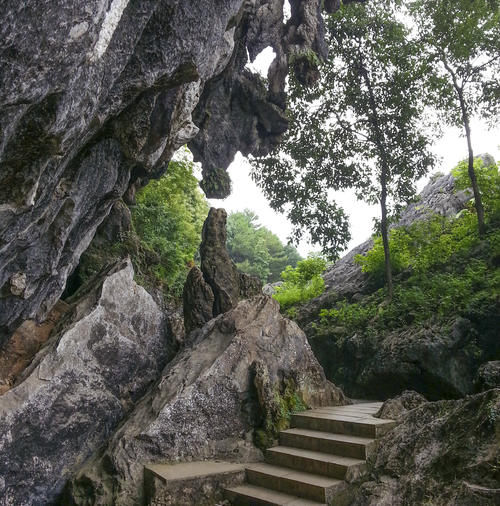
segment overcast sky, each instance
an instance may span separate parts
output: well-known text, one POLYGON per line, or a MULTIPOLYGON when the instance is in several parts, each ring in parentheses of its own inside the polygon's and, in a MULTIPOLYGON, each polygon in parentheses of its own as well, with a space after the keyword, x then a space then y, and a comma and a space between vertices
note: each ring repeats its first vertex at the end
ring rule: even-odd
MULTIPOLYGON (((238 153, 229 169, 233 189, 232 193, 228 198, 223 200, 211 199, 209 204, 215 207, 223 207, 229 212, 242 211, 247 208, 255 212, 260 217, 260 223, 268 228, 286 242, 291 232, 291 226, 286 218, 271 209, 262 193, 249 176, 250 166, 247 159, 238 153)), ((367 239, 371 234, 373 224, 372 218, 379 215, 379 206, 369 206, 363 202, 356 199, 352 192, 337 192, 336 199, 344 208, 350 217, 352 239, 346 251, 367 239)), ((437 169, 443 172, 449 172, 460 161, 467 157, 467 148, 465 138, 461 136, 461 129, 448 128, 445 132, 443 137, 437 141, 433 148, 435 154, 439 156, 441 160, 438 164, 437 169)), ((472 137, 475 154, 488 153, 493 155, 496 160, 500 160, 500 127, 489 131, 484 124, 476 120, 472 122, 472 137)), ((267 48, 259 55, 254 63, 247 65, 251 70, 265 76, 274 54, 271 48, 267 48)), ((300 253, 305 256, 311 251, 318 249, 303 241, 298 247, 300 253)), ((427 178, 419 182, 418 187, 419 191, 425 186, 427 178)))

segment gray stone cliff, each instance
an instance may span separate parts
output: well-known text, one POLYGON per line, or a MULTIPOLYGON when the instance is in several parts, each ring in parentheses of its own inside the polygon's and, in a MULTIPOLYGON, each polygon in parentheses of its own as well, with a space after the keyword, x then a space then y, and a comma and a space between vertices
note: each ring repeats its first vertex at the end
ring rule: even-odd
MULTIPOLYGON (((294 53, 294 71, 305 83, 313 79, 317 70, 308 65, 307 50, 325 55, 321 0, 291 1, 292 17, 284 23, 282 0, 146 0, 138 2, 127 0, 56 0, 42 5, 37 0, 6 0, 2 2, 0 36, 0 344, 26 318, 43 319, 63 292, 66 280, 114 203, 123 196, 131 202, 136 188, 164 172, 174 151, 187 142, 203 165, 203 185, 208 195, 226 195, 229 187, 225 169, 237 151, 263 153, 278 141, 286 126, 284 110, 284 86, 290 53, 294 53), (270 44, 278 55, 270 71, 268 89, 258 77, 245 70, 247 51, 252 59, 270 44)), ((338 2, 325 2, 325 10, 338 8, 338 2)))

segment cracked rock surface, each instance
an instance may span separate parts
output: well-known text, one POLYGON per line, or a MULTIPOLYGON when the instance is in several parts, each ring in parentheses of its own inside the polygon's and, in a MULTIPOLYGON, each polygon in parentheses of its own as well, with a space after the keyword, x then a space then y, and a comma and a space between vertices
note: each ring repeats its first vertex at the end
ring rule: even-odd
MULTIPOLYGON (((292 17, 283 23, 283 0, 145 0, 137 3, 129 0, 55 0, 42 5, 36 0, 5 0, 1 6, 0 40, 0 346, 26 318, 43 320, 63 292, 66 280, 109 211, 122 196, 131 201, 136 188, 163 173, 174 151, 187 142, 203 165, 204 180, 202 184, 208 195, 226 195, 230 185, 225 170, 237 151, 263 153, 275 144, 286 128, 284 86, 290 55, 313 51, 324 56, 323 29, 320 0, 291 1, 292 17), (269 88, 245 68, 248 50, 252 59, 267 45, 272 45, 278 56, 269 73, 269 88)), ((313 79, 316 69, 299 66, 293 70, 305 81, 313 79)))

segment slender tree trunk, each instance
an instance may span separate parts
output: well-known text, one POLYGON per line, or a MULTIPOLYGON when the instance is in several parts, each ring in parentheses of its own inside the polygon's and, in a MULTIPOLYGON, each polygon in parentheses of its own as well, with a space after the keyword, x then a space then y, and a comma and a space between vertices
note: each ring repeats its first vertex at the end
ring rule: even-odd
POLYGON ((393 283, 389 244, 387 212, 387 186, 389 174, 389 166, 384 143, 383 133, 381 128, 377 110, 377 105, 370 78, 367 71, 362 62, 360 62, 359 67, 368 90, 371 113, 371 120, 375 135, 375 140, 381 163, 381 175, 380 179, 381 189, 380 199, 381 209, 381 232, 384 250, 385 268, 385 274, 387 290, 387 301, 391 301, 393 297, 393 283))
POLYGON ((484 236, 485 232, 485 217, 483 204, 474 168, 474 157, 471 139, 471 134, 470 123, 463 99, 463 95, 460 93, 460 101, 464 126, 466 135, 468 150, 468 173, 472 186, 476 211, 478 220, 478 229, 480 237, 484 236))
POLYGON ((485 233, 485 214, 474 168, 474 157, 471 139, 470 119, 468 114, 463 91, 463 83, 459 84, 457 77, 454 71, 449 65, 446 58, 443 53, 442 58, 443 64, 450 75, 452 79, 454 88, 459 100, 463 124, 466 135, 468 150, 468 173, 471 183, 473 191, 475 207, 478 220, 478 231, 481 238, 485 233))
POLYGON ((385 266, 385 274, 387 289, 387 300, 391 302, 393 295, 393 288, 392 271, 390 255, 388 232, 387 207, 386 208, 387 190, 386 172, 382 169, 381 184, 381 197, 380 201, 381 207, 381 232, 384 250, 385 266))

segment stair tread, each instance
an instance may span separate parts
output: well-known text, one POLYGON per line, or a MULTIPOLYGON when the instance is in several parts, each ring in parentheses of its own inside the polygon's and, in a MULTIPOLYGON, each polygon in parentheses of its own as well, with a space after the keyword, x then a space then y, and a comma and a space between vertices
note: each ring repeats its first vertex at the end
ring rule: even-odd
POLYGON ((279 478, 284 478, 296 481, 310 485, 328 488, 328 487, 335 486, 343 482, 342 480, 328 477, 321 475, 299 471, 290 468, 264 463, 256 463, 246 467, 246 469, 263 473, 279 478))
POLYGON ((318 502, 286 494, 254 485, 245 484, 237 487, 228 488, 227 491, 258 499, 262 501, 267 501, 274 505, 285 506, 317 506, 323 504, 318 502))
POLYGON ((362 464, 366 462, 365 460, 348 457, 345 457, 331 454, 285 446, 277 446, 268 449, 267 451, 273 453, 278 453, 301 457, 317 460, 329 463, 347 466, 362 464))
POLYGON ((312 438, 323 439, 334 441, 357 444, 362 445, 368 445, 374 442, 376 440, 374 438, 364 437, 345 434, 321 431, 309 429, 292 428, 285 430, 281 431, 281 433, 298 435, 312 438))
POLYGON ((373 426, 390 424, 395 423, 393 420, 375 418, 370 416, 365 418, 366 417, 356 417, 346 416, 341 414, 320 412, 316 412, 313 410, 293 414, 292 417, 301 417, 321 419, 336 421, 341 421, 350 422, 355 424, 368 425, 373 425, 373 426))

